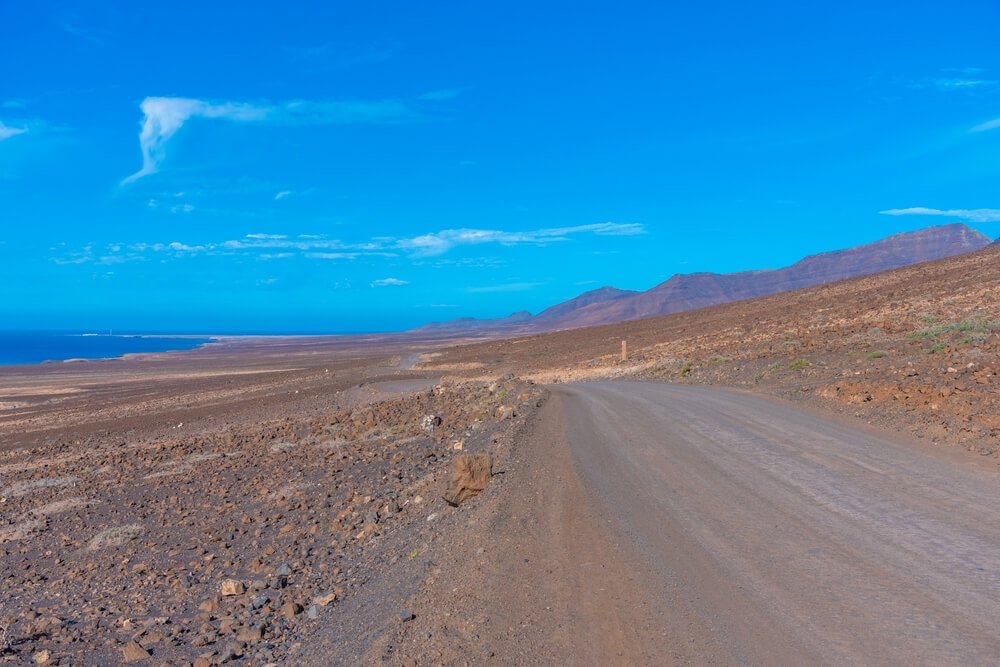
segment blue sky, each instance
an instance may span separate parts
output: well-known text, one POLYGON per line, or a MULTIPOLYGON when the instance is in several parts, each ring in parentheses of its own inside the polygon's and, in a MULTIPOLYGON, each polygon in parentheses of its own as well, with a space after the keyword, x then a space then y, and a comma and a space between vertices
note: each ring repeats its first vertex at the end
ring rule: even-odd
POLYGON ((302 2, 260 3, 11 2, 0 5, 0 273, 7 291, 0 305, 0 328, 98 328, 214 332, 296 332, 390 330, 457 316, 497 317, 522 308, 534 311, 602 284, 643 290, 678 272, 779 267, 810 253, 843 247, 934 224, 963 221, 991 236, 1000 235, 1000 51, 996 47, 1000 10, 993 2, 779 3, 618 3, 302 2))

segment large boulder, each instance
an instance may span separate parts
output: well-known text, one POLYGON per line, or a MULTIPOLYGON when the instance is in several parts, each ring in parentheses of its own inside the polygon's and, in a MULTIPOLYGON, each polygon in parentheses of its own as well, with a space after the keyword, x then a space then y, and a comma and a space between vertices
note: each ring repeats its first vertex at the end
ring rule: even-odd
POLYGON ((478 494, 487 487, 492 476, 492 456, 487 453, 476 453, 478 454, 458 456, 453 461, 452 476, 448 487, 443 497, 446 502, 453 506, 457 506, 478 494))

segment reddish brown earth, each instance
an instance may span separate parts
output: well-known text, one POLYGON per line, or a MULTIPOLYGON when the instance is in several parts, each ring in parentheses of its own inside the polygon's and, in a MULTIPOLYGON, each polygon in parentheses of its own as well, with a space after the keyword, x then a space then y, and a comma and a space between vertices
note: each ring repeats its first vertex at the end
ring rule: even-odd
POLYGON ((850 281, 655 319, 546 335, 464 344, 429 338, 234 340, 189 353, 0 370, 0 664, 115 664, 131 657, 138 664, 523 664, 528 663, 649 664, 769 662, 788 657, 890 662, 921 646, 943 661, 976 662, 997 638, 975 618, 993 616, 989 600, 995 563, 979 560, 997 549, 989 524, 996 509, 990 480, 999 448, 1000 246, 975 253, 850 281), (691 397, 608 388, 609 400, 558 385, 572 380, 626 378, 680 385, 725 385, 776 399, 775 409, 718 405, 733 425, 718 425, 706 401, 693 400, 689 425, 663 408, 691 397), (747 479, 774 480, 760 462, 788 459, 810 476, 795 501, 750 494, 740 474, 710 477, 744 460, 747 479), (456 455, 490 453, 494 475, 483 493, 454 508, 442 499, 456 455), (854 654, 828 615, 866 608, 866 600, 886 604, 883 624, 870 626, 854 654), (898 645, 883 639, 896 621, 894 598, 912 606, 935 632, 898 645), (841 576, 856 571, 890 591, 913 588, 907 571, 927 576, 936 598, 866 594, 841 576), (777 562, 769 527, 787 522, 786 543, 808 545, 818 527, 829 527, 824 549, 789 548, 777 562), (718 489, 718 503, 689 505, 701 493, 662 496, 687 484, 718 489), (948 544, 942 558, 907 561, 900 556, 948 544), (759 518, 738 520, 729 507, 750 508, 760 502, 759 518), (886 470, 913 471, 888 488, 879 481, 886 470), (743 561, 726 555, 730 539, 745 539, 743 561), (967 617, 968 641, 955 640, 953 619, 967 617), (768 569, 774 561, 797 570, 786 582, 768 569), (756 443, 767 456, 749 457, 732 443, 756 443), (658 438, 672 429, 683 435, 666 451, 658 438), (543 382, 557 385, 557 397, 547 404, 543 382), (827 434, 797 448, 802 432, 827 434), (712 549, 702 526, 719 527, 712 549), (849 450, 860 443, 882 443, 869 452, 849 450), (638 448, 616 447, 615 433, 638 448), (830 593, 798 607, 817 590, 830 593), (617 426, 615 413, 635 413, 617 426), (884 428, 904 434, 890 442, 884 428), (820 572, 824 589, 809 585, 820 572), (773 416, 754 426, 753 414, 773 416))
POLYGON ((414 353, 397 342, 391 350, 381 339, 349 350, 339 340, 234 340, 196 352, 7 370, 0 373, 3 399, 0 426, 0 663, 99 664, 303 664, 310 646, 327 645, 321 664, 353 662, 396 622, 396 616, 431 568, 420 556, 439 529, 461 511, 441 500, 453 457, 503 447, 541 400, 543 390, 513 379, 454 383, 436 373, 408 371, 414 353))
POLYGON ((642 378, 674 383, 733 386, 816 405, 950 446, 957 446, 996 459, 1000 451, 1000 246, 992 245, 977 252, 853 280, 663 317, 612 325, 456 347, 426 355, 420 369, 476 368, 466 375, 511 372, 543 383, 600 378, 642 378), (622 339, 628 342, 628 361, 620 361, 622 339))

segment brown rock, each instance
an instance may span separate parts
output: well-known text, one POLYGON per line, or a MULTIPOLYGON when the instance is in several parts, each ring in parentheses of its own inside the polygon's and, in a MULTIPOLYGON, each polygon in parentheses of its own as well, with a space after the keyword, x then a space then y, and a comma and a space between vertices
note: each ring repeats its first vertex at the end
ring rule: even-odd
POLYGON ((492 456, 487 453, 477 453, 479 454, 458 456, 453 461, 452 477, 448 488, 442 498, 451 505, 456 506, 477 495, 487 487, 492 476, 492 456))
POLYGON ((123 660, 126 663, 138 662, 146 659, 150 657, 150 653, 140 645, 134 641, 131 641, 122 648, 123 660))
POLYGON ((222 582, 220 591, 223 596, 235 596, 244 594, 246 589, 242 581, 227 579, 222 582))
POLYGON ((248 644, 253 644, 261 640, 263 633, 263 629, 260 625, 253 627, 247 627, 241 630, 237 635, 237 640, 248 644))
POLYGON ((494 416, 497 421, 504 421, 513 418, 514 414, 514 407, 501 405, 497 407, 496 411, 494 416))
POLYGON ((303 606, 293 602, 288 602, 282 606, 280 611, 281 615, 290 620, 303 611, 303 606))
POLYGON ((326 607, 337 599, 337 593, 328 593, 330 594, 321 595, 314 598, 314 603, 321 607, 326 607))

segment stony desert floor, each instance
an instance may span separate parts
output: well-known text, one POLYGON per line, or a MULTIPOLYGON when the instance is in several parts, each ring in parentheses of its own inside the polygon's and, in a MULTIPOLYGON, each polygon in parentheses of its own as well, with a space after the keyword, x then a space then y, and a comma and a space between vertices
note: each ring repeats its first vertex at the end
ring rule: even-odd
POLYGON ((322 351, 272 351, 241 341, 239 351, 218 350, 108 362, 51 365, 39 370, 8 370, 0 383, 5 402, 0 417, 0 582, 0 662, 51 664, 294 664, 356 661, 397 619, 407 599, 433 570, 424 552, 458 511, 441 500, 450 458, 476 451, 500 452, 545 394, 532 384, 504 377, 489 381, 452 382, 438 374, 406 370, 414 359, 405 349, 392 356, 369 346, 363 354, 345 353, 328 344, 322 351))
MULTIPOLYGON (((351 339, 230 340, 193 352, 0 370, 0 663, 15 664, 470 664, 544 661, 577 646, 565 623, 586 600, 558 574, 582 562, 580 553, 538 549, 579 532, 606 552, 594 574, 611 590, 599 602, 614 605, 623 652, 634 629, 651 620, 627 605, 643 588, 616 542, 579 516, 587 491, 574 485, 568 459, 556 466, 544 446, 560 429, 551 414, 536 424, 552 384, 610 378, 735 387, 915 436, 994 467, 1000 452, 1000 247, 853 281, 662 318, 530 337, 481 341, 378 337, 351 339), (455 508, 442 500, 454 458, 479 451, 492 454, 494 480, 482 495, 455 508), (514 596, 502 577, 533 583, 514 596), (557 506, 547 506, 548 490, 559 489, 557 506)), ((677 662, 698 661, 694 649, 675 655, 677 662)))

